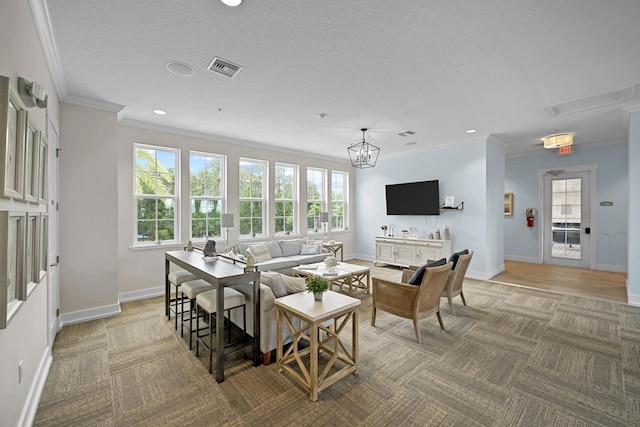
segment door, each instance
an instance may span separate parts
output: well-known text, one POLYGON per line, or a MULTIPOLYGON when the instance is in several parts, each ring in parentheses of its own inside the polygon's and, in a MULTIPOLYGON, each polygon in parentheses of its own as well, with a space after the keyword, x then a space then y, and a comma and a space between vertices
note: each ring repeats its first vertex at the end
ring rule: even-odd
POLYGON ((586 268, 591 268, 591 200, 590 196, 591 188, 591 171, 584 171, 567 172, 561 171, 548 171, 544 176, 544 205, 543 222, 543 263, 586 268))
POLYGON ((57 125, 48 120, 48 182, 48 242, 49 246, 48 251, 48 290, 47 301, 48 344, 52 346, 59 328, 58 316, 59 302, 59 278, 57 264, 58 266, 59 229, 58 212, 59 188, 58 190, 59 162, 58 156, 59 140, 57 125))

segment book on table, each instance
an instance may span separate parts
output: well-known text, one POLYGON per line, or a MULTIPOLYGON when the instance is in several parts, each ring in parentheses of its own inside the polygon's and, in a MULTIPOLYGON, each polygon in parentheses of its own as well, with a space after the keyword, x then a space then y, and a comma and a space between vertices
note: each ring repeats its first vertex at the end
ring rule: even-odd
POLYGON ((304 270, 317 270, 318 266, 313 264, 303 264, 298 267, 298 268, 304 270))

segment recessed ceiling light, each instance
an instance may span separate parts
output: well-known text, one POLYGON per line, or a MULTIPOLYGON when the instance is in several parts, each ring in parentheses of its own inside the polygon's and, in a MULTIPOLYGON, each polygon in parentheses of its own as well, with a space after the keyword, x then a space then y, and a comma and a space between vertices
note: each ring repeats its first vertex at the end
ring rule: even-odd
POLYGON ((243 1, 241 0, 221 0, 225 5, 233 7, 240 5, 240 3, 243 1))
POLYGON ((328 115, 324 113, 321 113, 316 116, 320 119, 326 118, 325 117, 328 115))
POLYGON ((195 74, 195 70, 189 65, 181 62, 175 61, 167 63, 166 68, 171 72, 177 75, 182 76, 191 76, 195 74))
POLYGON ((470 129, 466 130, 467 135, 468 134, 472 134, 477 132, 477 130, 475 129, 470 129))
POLYGON ((154 113, 158 115, 166 115, 167 113, 166 111, 159 109, 154 109, 153 112, 154 113))

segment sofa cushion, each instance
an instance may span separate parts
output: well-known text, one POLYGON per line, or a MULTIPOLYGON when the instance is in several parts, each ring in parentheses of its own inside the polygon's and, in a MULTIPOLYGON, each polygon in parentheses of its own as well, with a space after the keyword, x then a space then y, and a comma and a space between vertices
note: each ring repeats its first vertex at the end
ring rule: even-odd
POLYGON ((283 254, 282 251, 278 242, 274 240, 266 242, 266 243, 272 258, 280 257, 284 255, 283 254))
POLYGON ((320 254, 308 255, 299 255, 287 257, 287 258, 295 263, 294 265, 307 264, 315 263, 324 261, 327 257, 331 255, 330 253, 318 253, 320 254))
POLYGON ((309 245, 320 245, 322 246, 324 242, 324 239, 315 239, 307 237, 306 240, 306 244, 309 245))
POLYGON ((267 286, 271 289, 273 293, 276 298, 288 295, 287 294, 287 290, 284 285, 281 277, 280 273, 270 271, 261 272, 261 283, 267 286))
POLYGON ((302 245, 307 241, 304 239, 293 239, 289 240, 279 240, 279 244, 282 250, 283 256, 299 255, 301 250, 302 245))
POLYGON ((304 277, 294 277, 283 275, 281 275, 281 279, 284 286, 289 294, 301 292, 306 290, 306 282, 304 277))
POLYGON ((268 247, 265 242, 255 244, 251 245, 247 248, 254 256, 257 263, 270 260, 272 257, 268 247))
POLYGON ((436 261, 428 264, 422 265, 412 276, 407 283, 413 285, 420 286, 426 269, 430 267, 433 267, 445 265, 447 262, 446 257, 436 261))
POLYGON ((455 268, 458 260, 461 255, 465 255, 469 253, 469 251, 468 249, 464 249, 464 250, 452 254, 449 259, 450 262, 453 262, 452 269, 453 271, 455 268))
POLYGON ((320 254, 322 251, 322 246, 318 244, 317 245, 303 244, 302 244, 300 252, 300 255, 311 255, 320 254))
POLYGON ((268 271, 279 270, 287 268, 295 267, 299 263, 297 261, 288 257, 276 257, 278 258, 273 258, 267 261, 262 262, 258 264, 258 270, 263 271, 268 271))

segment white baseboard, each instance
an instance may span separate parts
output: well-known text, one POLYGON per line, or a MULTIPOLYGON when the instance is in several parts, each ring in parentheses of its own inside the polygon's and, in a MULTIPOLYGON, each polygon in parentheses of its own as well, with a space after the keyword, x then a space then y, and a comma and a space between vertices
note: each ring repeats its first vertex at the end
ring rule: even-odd
POLYGON ((38 368, 37 373, 31 386, 26 401, 26 405, 23 409, 18 426, 29 427, 33 425, 40 400, 52 362, 51 346, 47 346, 44 354, 38 368))
MULTIPOLYGON (((627 293, 628 300, 628 304, 633 306, 637 306, 640 307, 640 295, 635 295, 627 293)), ((628 282, 627 284, 627 292, 628 290, 628 282)))
POLYGON ((539 263, 537 257, 528 257, 520 256, 504 255, 504 260, 509 261, 521 262, 528 263, 538 264, 539 263))
POLYGON ((74 312, 61 315, 59 320, 60 324, 60 328, 70 324, 79 323, 111 316, 118 315, 120 314, 120 303, 91 309, 74 312))
POLYGON ((120 303, 138 300, 161 296, 165 295, 165 286, 147 289, 136 291, 121 293, 119 295, 119 301, 120 303))
POLYGON ((596 264, 595 268, 594 269, 596 270, 612 272, 623 273, 627 273, 627 266, 616 265, 596 264))
POLYGON ((500 273, 504 271, 504 263, 501 266, 489 272, 484 272, 471 270, 467 270, 465 277, 472 279, 479 280, 488 280, 500 273))

